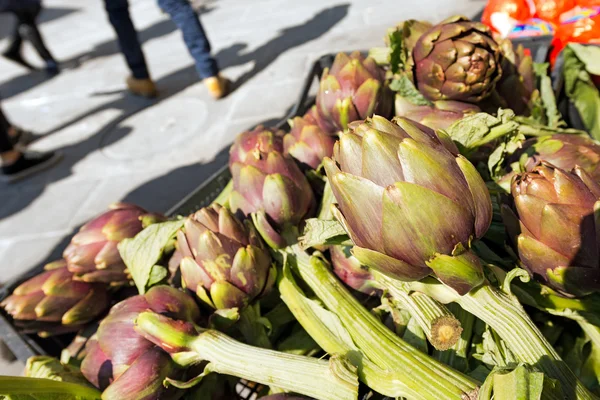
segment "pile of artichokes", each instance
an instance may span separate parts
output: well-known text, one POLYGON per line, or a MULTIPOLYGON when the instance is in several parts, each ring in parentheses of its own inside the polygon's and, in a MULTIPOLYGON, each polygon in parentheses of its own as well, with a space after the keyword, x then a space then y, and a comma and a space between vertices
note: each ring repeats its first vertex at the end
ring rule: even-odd
POLYGON ((213 203, 190 215, 167 219, 132 205, 118 204, 80 229, 64 252, 64 259, 48 265, 44 272, 19 284, 1 305, 24 333, 46 336, 80 332, 58 361, 44 356, 31 359, 24 378, 0 377, 0 396, 45 395, 54 398, 142 400, 163 399, 308 399, 335 400, 399 398, 414 399, 597 399, 600 388, 600 145, 583 132, 566 128, 552 106, 544 77, 520 48, 496 41, 485 25, 454 16, 436 25, 410 20, 390 30, 385 49, 373 49, 369 55, 340 53, 323 73, 314 106, 289 121, 287 131, 260 126, 239 134, 230 149, 229 167, 231 181, 213 203))

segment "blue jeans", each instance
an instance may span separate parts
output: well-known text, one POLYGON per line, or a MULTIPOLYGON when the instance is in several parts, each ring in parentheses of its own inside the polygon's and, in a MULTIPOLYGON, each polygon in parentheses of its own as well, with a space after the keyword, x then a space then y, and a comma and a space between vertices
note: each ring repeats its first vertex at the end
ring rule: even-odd
POLYGON ((147 79, 150 77, 145 59, 137 33, 130 16, 128 5, 128 0, 104 0, 109 20, 113 27, 117 35, 119 46, 125 58, 129 68, 133 76, 138 79, 147 79))
POLYGON ((173 21, 178 27, 182 33, 183 38, 189 52, 195 61, 197 72, 201 78, 205 78, 217 76, 219 71, 216 60, 212 57, 210 44, 198 17, 188 0, 158 0, 158 4, 164 11, 168 13, 173 21))

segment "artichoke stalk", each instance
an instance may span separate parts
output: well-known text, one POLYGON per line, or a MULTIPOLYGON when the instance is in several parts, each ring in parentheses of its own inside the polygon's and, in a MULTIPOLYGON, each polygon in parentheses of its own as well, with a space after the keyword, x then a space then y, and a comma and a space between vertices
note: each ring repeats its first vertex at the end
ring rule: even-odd
POLYGON ((419 91, 430 100, 453 100, 477 103, 489 96, 494 89, 502 74, 500 48, 493 38, 490 29, 482 23, 471 21, 464 17, 458 16, 453 16, 434 26, 417 40, 413 50, 413 54, 415 66, 415 83, 419 91))
POLYGON ((68 271, 66 260, 60 260, 46 265, 44 272, 26 281, 13 290, 12 294, 1 302, 1 306, 14 318, 17 325, 22 327, 26 331, 38 332, 42 335, 77 331, 85 324, 100 316, 109 307, 109 296, 106 285, 98 283, 89 283, 75 280, 72 272, 68 271))
POLYGON ((173 388, 168 389, 163 387, 163 380, 168 377, 180 377, 182 372, 166 353, 136 332, 134 328, 134 322, 138 315, 147 310, 163 313, 185 320, 196 320, 201 316, 198 307, 190 297, 174 288, 166 286, 154 286, 146 294, 131 297, 113 306, 109 314, 100 324, 96 336, 87 343, 87 353, 81 364, 81 372, 93 385, 104 391, 101 398, 127 400, 139 399, 152 400, 175 399, 180 397, 181 393, 173 388))
POLYGON ((259 324, 259 327, 242 327, 242 332, 250 343, 259 346, 269 348, 270 343, 262 325, 253 318, 254 312, 247 307, 269 292, 275 280, 276 271, 269 252, 265 247, 250 221, 240 222, 227 208, 215 203, 188 217, 182 230, 177 233, 177 239, 181 273, 183 286, 195 294, 205 303, 216 309, 238 308, 241 314, 240 322, 244 325, 259 324))
POLYGON ((274 385, 284 390, 301 394, 324 400, 349 400, 356 399, 358 395, 358 384, 355 368, 343 357, 333 356, 328 361, 304 356, 299 356, 251 346, 238 342, 218 331, 202 329, 189 322, 175 320, 154 312, 147 311, 140 314, 136 320, 136 331, 170 354, 176 362, 193 363, 208 362, 203 374, 185 383, 167 379, 168 384, 183 388, 188 388, 199 382, 205 374, 212 372, 234 376, 265 385, 274 385))
POLYGON ((141 208, 134 205, 123 203, 115 203, 110 206, 109 210, 86 224, 76 233, 62 255, 68 263, 69 270, 75 274, 79 280, 90 282, 98 282, 119 284, 126 283, 129 279, 126 267, 118 251, 117 246, 120 241, 126 238, 132 238, 146 226, 162 217, 154 214, 150 214, 141 208))
POLYGON ((448 286, 441 286, 454 295, 450 299, 418 289, 444 303, 455 301, 491 326, 523 362, 540 365, 541 370, 551 377, 560 380, 566 394, 573 388, 580 398, 589 398, 589 392, 584 388, 535 326, 515 299, 500 292, 485 282, 479 258, 468 248, 472 240, 482 237, 490 225, 492 214, 490 197, 481 176, 467 160, 444 147, 438 138, 401 119, 396 121, 402 128, 382 118, 374 116, 371 120, 342 135, 334 151, 335 161, 326 159, 325 164, 328 178, 339 206, 336 216, 354 243, 353 254, 364 264, 373 269, 384 288, 396 286, 407 290, 405 281, 417 281, 432 273, 448 286), (500 315, 505 326, 499 326, 500 315), (441 182, 439 176, 447 177, 441 182))
POLYGON ((239 134, 231 148, 229 164, 233 181, 233 189, 229 199, 229 204, 232 211, 253 219, 256 228, 270 247, 277 248, 286 246, 289 241, 294 241, 297 236, 296 231, 298 224, 314 210, 315 202, 312 190, 307 180, 293 159, 284 155, 282 134, 258 127, 252 131, 239 134))
POLYGON ((381 115, 390 116, 392 104, 391 92, 385 85, 385 73, 371 57, 364 58, 359 52, 355 51, 349 55, 342 53, 337 54, 330 69, 326 68, 321 78, 319 90, 316 97, 316 107, 319 117, 318 121, 324 131, 331 134, 347 128, 349 123, 370 117, 375 113, 381 115))
POLYGON ((545 162, 530 171, 516 176, 512 181, 511 192, 514 203, 514 211, 507 206, 503 206, 504 221, 523 265, 534 278, 567 296, 580 296, 600 291, 600 263, 598 256, 600 241, 597 231, 597 214, 600 207, 600 186, 583 168, 575 167, 571 173, 545 162))

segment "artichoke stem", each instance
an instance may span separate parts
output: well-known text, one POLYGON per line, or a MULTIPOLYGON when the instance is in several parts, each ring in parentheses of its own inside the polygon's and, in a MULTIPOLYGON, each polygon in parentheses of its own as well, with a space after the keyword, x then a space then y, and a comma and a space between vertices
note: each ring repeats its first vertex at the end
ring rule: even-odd
POLYGON ((510 121, 505 123, 501 124, 490 129, 489 133, 483 138, 469 145, 469 148, 476 148, 516 131, 519 125, 516 122, 510 121))
POLYGON ((233 376, 266 385, 273 385, 285 390, 302 394, 322 400, 347 400, 356 399, 358 395, 358 385, 355 370, 344 358, 334 357, 328 361, 302 356, 293 355, 243 344, 216 330, 203 330, 196 328, 200 333, 191 333, 188 329, 191 324, 173 320, 152 312, 143 312, 136 318, 136 330, 145 337, 172 354, 172 359, 183 361, 188 365, 195 356, 196 362, 206 361, 210 362, 210 371, 233 376))
POLYGON ((267 349, 272 349, 272 345, 266 331, 265 325, 260 320, 260 311, 258 303, 243 308, 240 313, 239 326, 240 331, 244 337, 246 342, 251 345, 267 349))
POLYGON ((461 335, 462 329, 460 321, 442 304, 436 300, 424 294, 415 292, 411 293, 406 289, 399 287, 389 287, 389 292, 402 308, 408 311, 425 333, 430 343, 438 350, 447 350, 456 344, 461 335))
POLYGON ((456 304, 451 304, 447 307, 460 322, 462 328, 462 332, 457 342, 447 351, 434 351, 434 357, 440 361, 464 373, 468 368, 467 358, 473 332, 473 328, 475 321, 475 317, 470 313, 466 311, 456 304))
MULTIPOLYGON (((380 368, 400 374, 404 372, 407 397, 415 399, 454 399, 469 398, 478 387, 477 383, 472 379, 444 365, 406 343, 391 331, 355 299, 337 278, 323 260, 317 257, 312 257, 295 247, 297 269, 300 275, 330 311, 338 316, 357 346, 367 359, 371 360, 380 368)), ((320 345, 325 345, 317 340, 320 345)))
POLYGON ((333 357, 328 361, 253 347, 236 341, 224 334, 214 330, 206 330, 190 342, 190 348, 197 353, 198 357, 211 363, 211 371, 233 376, 266 385, 273 385, 286 391, 298 393, 323 400, 335 400, 356 399, 358 395, 358 384, 354 369, 345 359, 333 357))
POLYGON ((595 398, 585 387, 562 360, 529 317, 516 298, 495 288, 488 284, 475 288, 465 295, 461 296, 450 288, 431 278, 409 283, 401 282, 374 271, 374 275, 385 288, 397 285, 403 286, 408 285, 414 290, 425 293, 444 303, 457 302, 461 307, 486 323, 505 341, 511 350, 520 361, 537 367, 551 378, 559 380, 566 398, 587 399, 595 398))

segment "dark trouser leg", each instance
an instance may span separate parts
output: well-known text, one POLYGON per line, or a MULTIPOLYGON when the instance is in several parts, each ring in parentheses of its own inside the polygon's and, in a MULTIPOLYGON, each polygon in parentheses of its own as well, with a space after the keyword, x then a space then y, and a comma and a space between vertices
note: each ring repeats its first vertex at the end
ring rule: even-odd
POLYGON ((28 39, 32 44, 42 59, 47 62, 50 61, 55 62, 54 58, 45 44, 40 32, 39 31, 35 20, 39 12, 39 8, 37 12, 25 13, 18 13, 17 15, 20 34, 28 39))
POLYGON ((216 61, 211 54, 210 44, 198 17, 191 6, 188 0, 158 0, 158 4, 164 11, 168 13, 181 31, 186 45, 196 64, 196 68, 201 78, 206 78, 218 75, 219 70, 216 61))
POLYGON ((13 150, 13 147, 9 138, 8 131, 10 124, 7 119, 0 108, 0 153, 4 153, 13 150))
POLYGON ((11 36, 9 45, 5 51, 4 50, 4 54, 9 55, 19 55, 21 50, 22 42, 22 38, 20 34, 19 29, 20 23, 17 22, 14 28, 13 33, 11 36))
POLYGON ((120 48, 124 56, 134 78, 141 79, 147 79, 150 77, 144 55, 134 26, 129 13, 128 4, 128 0, 104 0, 106 10, 108 14, 109 20, 113 27, 117 36, 120 48))

